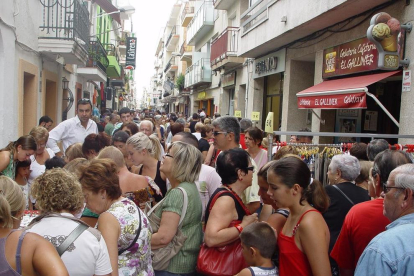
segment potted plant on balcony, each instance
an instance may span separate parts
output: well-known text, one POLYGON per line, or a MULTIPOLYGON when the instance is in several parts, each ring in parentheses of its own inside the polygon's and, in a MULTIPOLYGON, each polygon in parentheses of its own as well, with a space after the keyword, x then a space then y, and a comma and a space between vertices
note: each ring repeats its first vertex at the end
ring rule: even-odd
POLYGON ((182 73, 177 77, 176 82, 176 87, 179 91, 180 93, 184 90, 185 78, 185 77, 182 73))

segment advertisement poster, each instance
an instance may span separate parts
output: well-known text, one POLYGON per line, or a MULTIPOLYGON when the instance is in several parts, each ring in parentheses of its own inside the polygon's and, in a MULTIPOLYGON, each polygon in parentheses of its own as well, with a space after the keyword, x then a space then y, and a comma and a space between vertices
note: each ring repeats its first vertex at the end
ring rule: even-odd
POLYGON ((404 70, 403 73, 403 79, 402 88, 402 92, 410 92, 411 90, 411 70, 404 70))
POLYGON ((378 113, 377 111, 366 111, 365 115, 364 128, 365 131, 377 131, 378 113))

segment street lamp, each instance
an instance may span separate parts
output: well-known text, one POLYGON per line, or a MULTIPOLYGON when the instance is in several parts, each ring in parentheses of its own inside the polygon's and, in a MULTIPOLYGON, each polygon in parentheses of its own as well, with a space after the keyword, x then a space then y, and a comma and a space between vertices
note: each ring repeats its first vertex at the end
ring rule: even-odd
POLYGON ((67 90, 68 88, 69 81, 64 77, 62 79, 62 86, 63 90, 67 90))

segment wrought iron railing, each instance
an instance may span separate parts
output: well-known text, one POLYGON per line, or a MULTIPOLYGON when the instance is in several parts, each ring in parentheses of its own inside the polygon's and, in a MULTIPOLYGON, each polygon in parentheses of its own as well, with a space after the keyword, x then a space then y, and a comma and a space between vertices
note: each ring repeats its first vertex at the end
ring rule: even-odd
POLYGON ((39 38, 44 39, 55 39, 74 40, 83 48, 87 51, 89 44, 89 32, 90 26, 88 9, 86 3, 81 0, 40 0, 42 7, 42 21, 39 27, 39 38))
POLYGON ((184 54, 184 53, 188 52, 192 52, 193 46, 190 46, 185 43, 187 42, 183 42, 183 43, 180 49, 180 55, 183 56, 184 54))
POLYGON ((116 49, 115 45, 113 44, 102 44, 107 53, 108 56, 115 56, 118 63, 119 65, 120 58, 117 50, 116 49))
POLYGON ((229 56, 237 56, 238 46, 238 35, 239 27, 228 27, 212 42, 211 49, 211 57, 210 55, 211 64, 213 65, 229 56))
POLYGON ((166 41, 165 45, 167 46, 169 43, 172 37, 173 36, 179 33, 179 26, 173 26, 173 27, 166 41))
POLYGON ((89 61, 91 61, 87 64, 94 67, 98 67, 105 72, 109 64, 109 61, 107 57, 107 53, 104 47, 100 41, 97 37, 92 37, 90 41, 88 54, 89 52, 89 61))
POLYGON ((168 71, 171 67, 172 66, 176 65, 176 59, 175 61, 176 57, 174 56, 172 56, 168 62, 164 70, 164 73, 168 71))
POLYGON ((184 21, 186 16, 189 14, 194 14, 195 8, 195 1, 190 1, 186 3, 181 16, 181 22, 183 22, 184 21))

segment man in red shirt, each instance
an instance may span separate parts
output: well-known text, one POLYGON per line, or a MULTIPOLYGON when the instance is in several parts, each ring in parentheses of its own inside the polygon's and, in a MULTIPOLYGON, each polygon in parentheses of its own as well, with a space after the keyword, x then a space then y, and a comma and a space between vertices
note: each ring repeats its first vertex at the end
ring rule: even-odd
POLYGON ((377 155, 375 159, 372 171, 373 185, 374 192, 370 195, 376 199, 358 204, 351 208, 345 219, 339 236, 331 253, 331 257, 336 261, 340 269, 340 275, 343 276, 353 275, 359 258, 367 245, 374 237, 385 230, 385 228, 390 222, 383 214, 383 198, 379 197, 383 190, 383 186, 387 181, 392 170, 401 165, 412 162, 408 154, 402 151, 385 150, 377 155))

